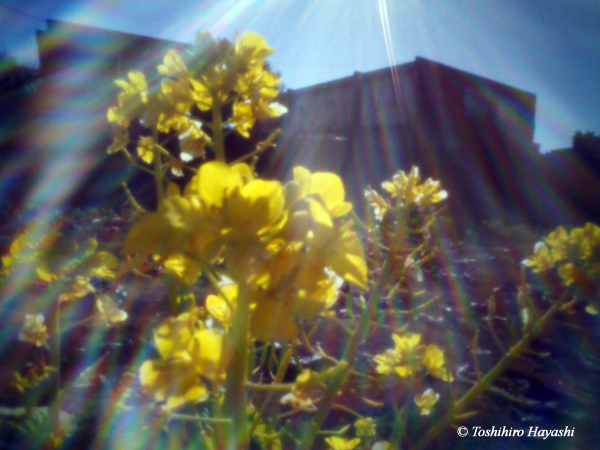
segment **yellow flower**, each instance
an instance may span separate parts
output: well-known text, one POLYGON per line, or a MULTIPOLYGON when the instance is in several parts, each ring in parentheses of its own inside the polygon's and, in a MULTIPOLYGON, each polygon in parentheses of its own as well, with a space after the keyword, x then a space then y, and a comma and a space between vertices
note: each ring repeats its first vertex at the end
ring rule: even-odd
POLYGON ((524 265, 531 267, 534 273, 538 273, 555 268, 564 285, 574 289, 586 299, 593 299, 599 290, 600 266, 600 227, 588 222, 584 227, 572 229, 570 233, 562 227, 558 227, 547 236, 544 241, 537 243, 534 249, 534 255, 529 259, 522 261, 524 265))
POLYGON ((421 180, 418 167, 413 166, 408 176, 404 171, 400 171, 393 177, 392 181, 383 181, 382 188, 389 192, 392 197, 397 197, 401 206, 409 206, 413 204, 419 206, 427 206, 434 203, 437 203, 447 198, 447 191, 441 189, 439 181, 434 181, 430 178, 421 184, 421 180))
POLYGON ((336 237, 330 241, 329 245, 322 253, 332 271, 347 281, 363 289, 367 289, 367 269, 364 252, 361 241, 353 230, 353 221, 348 221, 337 229, 336 237))
MULTIPOLYGON (((287 341, 297 338, 297 327, 295 318, 315 318, 336 300, 339 286, 338 282, 335 278, 319 280, 313 285, 298 289, 288 278, 287 283, 282 279, 278 280, 284 284, 271 284, 267 282, 250 290, 248 294, 250 301, 250 331, 253 337, 262 341, 276 340, 287 341)), ((221 293, 208 295, 206 299, 206 310, 222 324, 226 331, 231 327, 233 314, 230 305, 235 308, 238 302, 238 285, 230 284, 221 287, 221 293), (222 295, 226 296, 226 301, 222 295)))
POLYGON ((381 354, 374 356, 373 361, 377 363, 376 372, 382 374, 388 374, 393 371, 401 377, 406 377, 415 373, 420 368, 419 347, 421 336, 415 333, 410 333, 404 336, 393 334, 392 337, 395 343, 395 347, 381 354))
POLYGON ((208 80, 204 77, 202 81, 190 78, 190 83, 192 87, 192 97, 196 103, 196 106, 202 111, 207 111, 211 109, 213 102, 211 90, 206 84, 208 80))
POLYGON ((15 239, 11 244, 7 255, 2 256, 2 268, 0 275, 6 275, 13 271, 16 267, 23 265, 30 266, 37 266, 36 271, 47 264, 48 256, 52 251, 60 237, 59 231, 60 223, 48 228, 44 222, 37 221, 26 227, 15 239))
POLYGON ((14 239, 9 248, 9 254, 2 256, 2 274, 7 274, 16 264, 20 259, 26 259, 21 257, 27 247, 29 247, 27 240, 27 233, 23 232, 14 239))
POLYGON ((171 358, 180 356, 184 353, 187 353, 188 347, 192 338, 196 332, 204 328, 202 323, 199 321, 200 309, 196 307, 194 310, 182 314, 177 317, 170 317, 161 323, 154 331, 154 341, 158 352, 163 360, 167 360, 171 358))
POLYGON ((173 78, 179 78, 185 76, 187 73, 187 68, 185 64, 181 58, 180 54, 177 50, 171 49, 165 55, 163 59, 163 64, 159 64, 157 67, 158 72, 162 75, 173 78))
POLYGON ((44 346, 47 344, 48 335, 46 326, 44 323, 44 316, 40 314, 34 315, 27 314, 21 331, 18 338, 22 341, 29 342, 39 347, 44 346))
POLYGON ((157 211, 144 215, 130 230, 124 242, 124 254, 128 257, 128 261, 121 267, 119 274, 126 273, 130 268, 135 268, 141 271, 146 271, 171 258, 169 269, 172 273, 186 280, 194 279, 193 269, 195 264, 202 264, 216 256, 217 249, 209 245, 214 241, 214 235, 202 223, 204 211, 202 206, 198 201, 190 200, 175 193, 168 196, 157 211), (180 258, 182 252, 190 253, 195 259, 180 258), (148 264, 148 257, 158 255, 158 260, 148 264), (182 269, 179 265, 186 265, 182 269))
MULTIPOLYGON (((89 260, 84 265, 84 272, 87 276, 108 279, 115 278, 119 263, 117 258, 111 253, 104 251, 100 251, 94 253, 89 260)), ((94 241, 97 246, 97 242, 94 239, 94 241)))
POLYGON ((330 313, 326 311, 335 304, 339 296, 339 289, 344 281, 335 275, 317 281, 310 286, 306 286, 297 290, 297 299, 294 308, 294 314, 306 319, 312 319, 316 318, 321 314, 325 315, 330 313))
POLYGON ((33 269, 40 280, 46 283, 62 283, 64 287, 59 295, 59 301, 63 302, 83 297, 89 293, 96 292, 89 279, 93 277, 104 278, 114 278, 118 265, 118 261, 115 256, 107 252, 97 251, 98 243, 95 239, 89 239, 82 248, 60 235, 59 230, 60 224, 53 226, 48 233, 40 236, 39 224, 34 224, 17 237, 10 246, 9 254, 2 258, 3 267, 1 274, 6 275, 17 266, 25 265, 33 269))
POLYGON ((538 273, 543 272, 555 266, 555 260, 550 250, 544 242, 538 242, 534 248, 534 255, 530 258, 523 261, 523 264, 529 267, 531 267, 534 273, 538 273))
POLYGON ((290 393, 286 394, 281 398, 280 403, 289 405, 298 410, 311 411, 317 410, 311 395, 312 391, 320 387, 321 383, 322 383, 315 372, 309 370, 305 370, 298 375, 290 393))
POLYGON ((208 295, 206 299, 206 308, 209 313, 221 323, 226 331, 230 328, 232 324, 233 313, 229 305, 235 306, 237 302, 238 292, 238 288, 236 284, 230 284, 221 287, 221 291, 227 298, 227 300, 223 299, 220 295, 208 295))
POLYGON ((558 227, 548 235, 544 240, 552 252, 552 257, 555 262, 560 261, 566 258, 568 254, 568 250, 570 238, 569 234, 564 227, 558 227))
POLYGON ((427 369, 430 374, 436 378, 449 382, 453 382, 453 377, 449 370, 445 366, 444 354, 440 348, 433 344, 428 344, 425 348, 423 359, 423 364, 427 369))
POLYGON ((153 148, 155 143, 153 138, 150 136, 143 136, 139 138, 137 150, 138 155, 144 162, 148 164, 152 164, 154 157, 154 152, 153 148))
POLYGON ((240 190, 245 184, 243 179, 239 172, 233 169, 223 162, 213 161, 204 164, 200 167, 197 174, 193 177, 185 188, 184 195, 187 199, 195 195, 208 209, 220 209, 228 199, 240 190))
POLYGON ((239 100, 235 101, 233 107, 233 114, 230 120, 235 127, 237 131, 245 137, 249 137, 249 131, 257 120, 261 120, 273 117, 277 117, 287 112, 287 109, 281 105, 272 101, 280 94, 277 88, 280 81, 279 78, 269 71, 257 70, 251 70, 238 76, 236 86, 236 90, 240 96, 239 100))
POLYGON ((236 37, 234 44, 234 65, 237 66, 238 70, 243 73, 252 69, 258 69, 262 70, 265 58, 275 51, 274 49, 268 46, 265 39, 260 34, 253 32, 245 32, 238 41, 236 37))
POLYGON ((225 380, 224 363, 222 360, 223 340, 224 336, 222 332, 215 329, 202 329, 194 334, 189 344, 188 349, 192 363, 197 373, 213 382, 221 382, 225 380))
POLYGON ((580 250, 581 258, 589 261, 593 263, 600 263, 600 227, 591 223, 587 223, 584 227, 571 230, 571 238, 580 250))
POLYGON ((256 241, 265 235, 277 231, 285 221, 284 208, 284 196, 282 187, 279 182, 254 179, 248 166, 244 164, 238 164, 232 167, 220 162, 210 162, 203 165, 189 183, 185 190, 185 197, 192 199, 197 199, 201 204, 205 205, 210 215, 208 219, 219 237, 225 242, 236 244, 256 241))
POLYGON ((330 449, 335 450, 352 450, 358 446, 361 442, 360 438, 355 438, 350 440, 343 438, 333 436, 325 439, 325 441, 329 446, 330 449))
POLYGON ((392 337, 396 345, 394 352, 397 359, 396 366, 394 369, 395 373, 402 377, 407 377, 415 373, 420 367, 421 362, 419 359, 419 345, 421 337, 419 334, 414 333, 410 333, 404 336, 393 334, 392 337))
POLYGON ((17 390, 19 392, 24 394, 26 390, 37 387, 41 384, 40 383, 47 379, 51 373, 56 372, 56 369, 48 365, 43 361, 36 361, 33 365, 29 366, 23 375, 16 371, 11 374, 10 386, 17 390))
POLYGON ((430 387, 421 394, 416 396, 415 397, 415 404, 419 407, 421 415, 429 415, 435 405, 439 399, 440 395, 434 391, 430 387))
POLYGON ((103 294, 96 296, 96 308, 100 316, 104 322, 106 326, 110 326, 126 320, 128 316, 126 312, 118 308, 114 301, 110 296, 103 294))
POLYGON ((321 280, 325 278, 324 271, 326 267, 343 279, 364 289, 367 284, 367 268, 363 249, 359 237, 353 230, 353 222, 339 219, 351 210, 352 205, 344 200, 345 194, 343 184, 337 175, 323 172, 311 173, 303 167, 295 167, 294 172, 294 180, 285 186, 285 207, 290 212, 286 225, 282 228, 281 237, 290 244, 282 246, 281 252, 287 252, 289 261, 294 261, 295 267, 289 267, 290 271, 295 270, 297 287, 301 289, 307 278, 321 280))
POLYGON ((278 182, 255 179, 247 165, 239 164, 231 167, 221 162, 210 162, 201 166, 197 173, 186 187, 182 197, 176 189, 168 190, 166 198, 157 211, 145 215, 130 231, 125 241, 125 253, 131 259, 121 270, 121 274, 133 267, 145 271, 162 264, 187 283, 193 282, 203 265, 214 260, 224 246, 227 251, 224 255, 227 259, 232 275, 236 274, 235 266, 240 269, 239 276, 246 278, 250 266, 247 260, 263 248, 261 242, 278 231, 285 221, 283 188, 278 182), (148 265, 147 258, 154 255, 154 262, 148 265))
POLYGON ((374 362, 377 364, 376 371, 377 373, 386 375, 392 372, 396 365, 397 361, 397 357, 394 349, 388 349, 382 354, 375 355, 373 358, 374 362))
POLYGON ((168 411, 174 409, 186 403, 191 403, 204 400, 207 396, 208 392, 206 385, 202 382, 191 361, 181 358, 176 358, 165 361, 159 360, 151 360, 144 362, 140 368, 140 381, 142 388, 145 393, 152 393, 155 400, 159 402, 165 402, 165 407, 168 411))
MULTIPOLYGON (((316 318, 327 306, 327 301, 334 301, 337 297, 329 297, 332 286, 336 293, 338 288, 334 285, 328 286, 317 286, 315 291, 307 292, 296 289, 291 286, 275 286, 265 290, 260 287, 250 289, 248 296, 250 303, 250 331, 253 337, 262 341, 278 340, 283 341, 289 341, 298 337, 298 331, 295 318, 316 318)), ((221 287, 221 293, 227 297, 227 301, 220 295, 208 295, 206 301, 206 310, 222 324, 226 331, 231 327, 233 314, 230 305, 235 308, 238 302, 238 288, 235 283, 221 287)))
POLYGON ((50 272, 47 267, 40 266, 38 269, 38 276, 45 281, 49 281, 65 279, 70 280, 59 296, 59 301, 64 302, 83 297, 89 293, 96 292, 91 282, 92 277, 110 279, 115 277, 118 266, 118 261, 116 257, 110 253, 103 251, 97 252, 98 242, 93 238, 88 240, 87 247, 83 249, 83 254, 78 260, 75 256, 57 268, 54 272, 50 272))
POLYGON ((110 126, 111 134, 112 138, 112 142, 108 148, 106 153, 110 154, 115 153, 121 151, 127 151, 127 146, 129 143, 129 133, 127 127, 111 123, 110 126))
POLYGON ((200 309, 196 308, 191 311, 180 315, 176 318, 170 318, 161 323, 154 332, 154 342, 161 359, 145 361, 140 368, 140 382, 145 393, 152 394, 156 401, 165 402, 165 407, 170 410, 178 407, 184 404, 204 400, 207 396, 208 390, 202 378, 221 383, 226 378, 222 360, 223 334, 217 330, 207 329, 203 323, 199 321, 200 309))
POLYGON ((203 157, 205 153, 205 147, 212 139, 202 130, 200 122, 191 120, 189 122, 189 126, 182 131, 179 135, 179 143, 181 155, 181 159, 184 161, 189 161, 195 158, 203 157))
POLYGON ((361 438, 370 438, 374 436, 376 432, 376 424, 374 420, 370 417, 365 417, 357 420, 354 424, 356 431, 356 435, 361 438))
POLYGON ((147 85, 145 75, 141 72, 131 72, 128 74, 129 82, 119 79, 114 82, 123 90, 118 95, 118 106, 110 108, 107 113, 108 122, 113 122, 122 127, 127 127, 132 120, 142 115, 144 105, 148 102, 148 98, 147 85))
POLYGON ((308 279, 312 280, 325 278, 324 268, 328 268, 338 276, 364 289, 367 287, 367 268, 363 249, 359 237, 353 230, 353 224, 350 220, 344 223, 339 221, 333 222, 326 209, 319 201, 310 198, 302 202, 304 206, 308 206, 308 211, 299 209, 290 216, 282 232, 282 236, 288 241, 301 243, 300 247, 290 252, 299 254, 297 261, 300 265, 297 271, 299 281, 308 279))
POLYGON ((402 336, 395 334, 392 335, 395 345, 394 349, 388 349, 382 354, 375 355, 373 359, 376 364, 376 372, 382 374, 396 373, 400 377, 405 378, 414 374, 424 367, 432 376, 449 382, 453 381, 453 377, 445 366, 444 356, 442 351, 436 345, 432 344, 426 346, 420 345, 421 335, 414 333, 409 333, 402 336))
MULTIPOLYGON (((174 276, 182 285, 189 286, 193 285, 201 274, 202 264, 194 258, 184 254, 175 254, 164 259, 163 263, 164 271, 166 274, 174 276)), ((155 255, 155 260, 159 260, 161 258, 155 255)))
POLYGON ((238 133, 247 138, 250 136, 250 129, 254 126, 255 120, 251 104, 248 102, 242 102, 236 101, 233 106, 233 114, 230 120, 233 125, 238 133))
POLYGON ((277 230, 284 219, 284 196, 281 184, 275 181, 253 180, 243 186, 236 194, 231 196, 224 211, 224 221, 223 236, 230 242, 245 242, 250 239, 261 236, 271 231, 277 230))
POLYGON ((65 287, 59 295, 59 302, 66 302, 81 298, 85 296, 90 293, 96 292, 90 281, 89 277, 85 276, 78 276, 80 275, 74 277, 70 283, 65 287))
POLYGON ((378 193, 374 190, 372 188, 368 187, 364 192, 365 197, 370 204, 373 209, 376 220, 381 221, 387 212, 390 208, 389 203, 378 193))
POLYGON ((293 169, 294 180, 291 184, 295 192, 290 194, 290 202, 296 202, 311 196, 317 198, 323 205, 331 217, 339 217, 344 215, 351 211, 352 207, 351 203, 345 201, 345 190, 341 179, 337 174, 326 172, 318 172, 312 173, 303 167, 298 166, 293 169))
POLYGON ((169 103, 169 107, 163 108, 176 115, 188 114, 195 101, 193 97, 188 69, 185 64, 178 51, 172 49, 167 52, 163 59, 164 64, 160 64, 157 68, 159 73, 165 77, 161 82, 161 92, 169 103))

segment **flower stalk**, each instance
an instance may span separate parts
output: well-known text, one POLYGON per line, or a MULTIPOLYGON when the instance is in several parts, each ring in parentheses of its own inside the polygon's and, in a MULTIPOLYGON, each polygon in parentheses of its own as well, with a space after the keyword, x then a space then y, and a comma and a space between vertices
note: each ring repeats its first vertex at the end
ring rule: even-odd
POLYGON ((242 287, 233 318, 233 325, 229 333, 227 345, 230 348, 225 350, 225 358, 231 360, 225 385, 226 389, 224 405, 224 415, 232 420, 228 435, 227 450, 241 450, 247 448, 249 444, 249 437, 248 433, 246 385, 248 370, 248 351, 250 343, 248 330, 249 318, 249 303, 247 287, 242 287))
POLYGON ((561 309, 568 297, 568 293, 566 290, 558 301, 551 306, 548 310, 522 338, 511 348, 508 351, 485 376, 481 377, 477 383, 459 399, 437 424, 432 427, 423 439, 415 448, 415 450, 424 449, 466 408, 483 392, 491 387, 492 383, 509 367, 511 363, 523 353, 529 346, 532 340, 541 334, 550 321, 561 309))

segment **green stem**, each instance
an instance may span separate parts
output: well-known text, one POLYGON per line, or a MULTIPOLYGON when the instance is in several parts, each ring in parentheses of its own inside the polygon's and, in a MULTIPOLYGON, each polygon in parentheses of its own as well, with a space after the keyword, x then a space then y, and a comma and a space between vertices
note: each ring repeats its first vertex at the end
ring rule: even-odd
POLYGON ((52 429, 57 435, 60 431, 60 415, 61 397, 60 386, 61 382, 60 371, 60 366, 61 354, 60 347, 61 343, 60 328, 60 301, 56 298, 56 302, 53 306, 49 320, 50 334, 51 338, 50 345, 50 365, 56 369, 54 382, 52 388, 50 404, 50 416, 52 423, 52 429))
POLYGON ((295 383, 280 383, 264 384, 247 382, 246 385, 250 389, 262 391, 290 391, 294 384, 295 383))
POLYGON ((246 395, 246 385, 248 369, 248 347, 250 343, 248 330, 249 320, 249 309, 248 288, 240 285, 240 292, 233 319, 233 323, 228 338, 228 347, 227 355, 231 357, 231 364, 227 373, 225 398, 224 407, 225 417, 231 418, 232 422, 226 448, 230 450, 237 450, 247 449, 249 442, 246 406, 247 402, 246 395))
POLYGON ((186 421, 201 422, 216 424, 230 424, 232 420, 224 418, 217 418, 203 417, 195 415, 187 414, 174 413, 170 413, 169 416, 170 418, 182 420, 186 421))
POLYGON ((136 212, 141 213, 145 213, 145 211, 138 203, 125 182, 122 182, 122 187, 123 187, 126 194, 126 196, 128 200, 132 205, 136 211, 136 212))
POLYGON ((333 407, 341 410, 351 414, 355 416, 360 419, 362 419, 365 417, 363 416, 357 412, 341 404, 334 404, 333 407))
MULTIPOLYGON (((296 344, 292 343, 284 355, 278 367, 277 372, 274 379, 272 384, 277 385, 281 383, 289 366, 290 362, 292 358, 295 353, 296 344)), ((275 390, 271 390, 262 404, 260 409, 257 413, 251 426, 249 434, 252 435, 257 426, 260 422, 276 391, 275 390)))
POLYGON ((179 159, 174 156, 167 150, 162 146, 156 143, 155 148, 159 150, 158 151, 170 161, 175 161, 180 164, 181 164, 181 167, 193 173, 197 173, 197 169, 194 168, 189 166, 189 165, 184 163, 179 159))
POLYGON ((457 401, 447 414, 432 428, 420 443, 414 448, 417 450, 426 448, 455 418, 464 409, 480 394, 489 388, 494 381, 508 368, 511 363, 525 351, 533 339, 539 335, 547 324, 560 309, 567 297, 567 291, 561 297, 536 323, 531 329, 531 331, 526 334, 511 348, 507 352, 494 367, 457 401))
POLYGON ((235 160, 230 164, 240 163, 256 155, 258 155, 265 151, 274 144, 275 139, 280 134, 280 129, 277 129, 269 135, 265 141, 258 143, 255 150, 235 160))
POLYGON ((390 262, 387 258, 382 268, 380 279, 376 285, 372 290, 366 308, 362 311, 357 329, 350 338, 348 345, 341 362, 338 364, 336 372, 332 377, 315 414, 311 425, 304 436, 303 440, 298 448, 302 450, 310 450, 328 413, 334 405, 334 401, 348 373, 353 366, 358 353, 358 347, 362 340, 368 336, 368 330, 371 319, 375 314, 377 304, 379 300, 379 293, 386 280, 388 279, 390 267, 390 262))

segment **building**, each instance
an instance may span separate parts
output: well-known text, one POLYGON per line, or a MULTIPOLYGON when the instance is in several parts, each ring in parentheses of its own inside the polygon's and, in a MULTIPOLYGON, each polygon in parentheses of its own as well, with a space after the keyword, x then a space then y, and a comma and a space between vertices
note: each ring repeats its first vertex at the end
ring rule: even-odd
POLYGON ((577 132, 573 137, 572 148, 554 150, 543 155, 540 173, 543 178, 551 188, 548 192, 553 194, 552 207, 561 211, 563 216, 559 223, 580 226, 589 221, 600 224, 600 210, 598 206, 600 199, 600 193, 598 188, 600 184, 600 136, 596 136, 590 132, 585 133, 577 132))
MULTIPOLYGON (((286 180, 294 166, 300 164, 315 170, 332 170, 342 175, 352 200, 361 209, 363 191, 366 185, 378 186, 400 169, 409 170, 413 164, 419 166, 423 176, 440 179, 450 194, 448 202, 453 212, 470 219, 542 220, 551 206, 552 196, 544 194, 546 187, 539 177, 539 148, 533 141, 536 98, 533 94, 423 58, 412 62, 367 73, 357 72, 346 78, 286 92, 281 99, 288 107, 288 115, 257 125, 257 135, 266 136, 275 126, 283 129, 276 148, 259 166, 266 174, 286 180)), ((123 158, 106 158, 105 150, 110 141, 105 113, 119 91, 113 80, 126 77, 129 71, 140 70, 151 77, 168 48, 187 49, 185 44, 50 20, 46 31, 38 32, 40 68, 35 90, 28 100, 34 111, 13 167, 27 167, 28 179, 25 202, 27 206, 62 205, 67 199, 81 205, 91 201, 123 200, 120 183, 131 175, 123 158)), ((232 133, 228 140, 242 154, 254 145, 232 133)))
POLYGON ((536 98, 533 94, 423 58, 418 58, 413 62, 366 73, 357 72, 346 78, 287 92, 288 114, 282 118, 282 136, 278 146, 285 151, 275 157, 272 168, 283 174, 299 163, 314 169, 334 171, 343 174, 356 203, 367 183, 377 187, 384 179, 388 179, 399 169, 410 170, 412 165, 418 165, 424 177, 440 178, 449 191, 453 208, 477 219, 488 218, 515 219, 535 208, 535 198, 527 199, 526 185, 529 172, 539 155, 539 147, 533 142, 536 98))
POLYGON ((26 202, 30 206, 44 205, 50 207, 61 205, 68 201, 83 204, 90 201, 125 200, 121 184, 130 175, 125 158, 119 156, 107 158, 106 151, 110 141, 106 111, 115 100, 119 90, 113 81, 118 78, 126 78, 129 71, 142 71, 148 75, 158 75, 156 67, 170 48, 182 50, 188 46, 180 43, 52 20, 48 20, 47 30, 38 32, 37 37, 40 59, 40 80, 36 93, 30 100, 36 105, 28 139, 23 145, 28 165, 35 165, 37 174, 31 184, 26 202))
POLYGON ((22 153, 23 136, 27 135, 29 131, 27 125, 30 121, 33 111, 31 99, 37 90, 39 77, 37 70, 19 66, 14 60, 4 57, 0 53, 0 188, 3 194, 0 200, 0 211, 6 213, 14 207, 13 199, 23 195, 25 190, 23 182, 27 173, 31 174, 19 160, 22 153))

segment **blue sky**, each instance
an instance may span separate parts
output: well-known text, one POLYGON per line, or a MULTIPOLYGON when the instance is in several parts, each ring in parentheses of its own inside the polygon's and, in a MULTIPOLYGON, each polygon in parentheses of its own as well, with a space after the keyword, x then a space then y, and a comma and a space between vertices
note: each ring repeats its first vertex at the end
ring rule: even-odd
POLYGON ((54 19, 190 43, 198 30, 207 29, 219 37, 233 38, 236 33, 252 30, 263 34, 276 51, 270 58, 274 69, 279 71, 286 86, 297 88, 350 75, 355 71, 368 71, 413 60, 417 56, 425 57, 532 92, 537 95, 536 140, 544 151, 570 146, 572 134, 577 130, 600 132, 600 0, 590 0, 305 0, 181 0, 168 2, 155 0, 138 1, 124 0, 0 0, 0 50, 8 51, 24 64, 35 66, 37 62, 34 31, 46 28, 43 19, 54 19))

